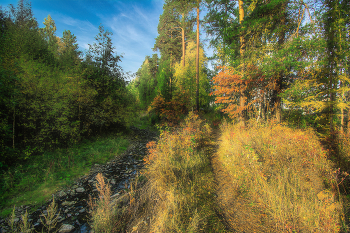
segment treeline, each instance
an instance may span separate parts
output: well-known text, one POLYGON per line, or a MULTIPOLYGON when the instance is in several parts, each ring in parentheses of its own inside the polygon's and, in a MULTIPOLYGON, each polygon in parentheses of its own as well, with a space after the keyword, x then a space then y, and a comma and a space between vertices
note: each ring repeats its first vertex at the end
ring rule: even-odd
POLYGON ((308 1, 291 1, 287 0, 267 1, 245 1, 241 0, 237 3, 230 1, 208 1, 207 30, 216 39, 211 42, 217 49, 219 72, 213 80, 216 100, 231 117, 238 118, 242 121, 249 119, 274 119, 278 122, 286 120, 292 122, 301 118, 322 132, 334 131, 338 126, 342 131, 350 119, 348 99, 349 95, 349 51, 350 6, 347 1, 318 0, 308 1))
POLYGON ((248 119, 286 121, 298 126, 312 125, 322 132, 347 129, 350 118, 349 103, 349 49, 350 6, 347 1, 318 0, 302 1, 279 0, 273 1, 239 1, 217 0, 198 1, 184 0, 178 1, 166 0, 163 7, 164 11, 159 20, 157 38, 153 49, 160 52, 160 58, 155 55, 146 58, 135 79, 130 87, 145 108, 150 105, 165 119, 169 118, 174 109, 196 109, 197 97, 201 108, 213 107, 221 110, 234 119, 244 122, 248 119), (204 56, 202 43, 196 41, 197 27, 200 22, 210 37, 210 42, 215 51, 215 59, 217 67, 213 76, 207 68, 208 59, 204 56), (197 12, 205 8, 206 13, 203 21, 196 22, 197 12), (199 71, 195 69, 199 57, 199 71), (195 51, 197 44, 200 52, 195 51))
POLYGON ((49 15, 44 21, 45 28, 39 28, 36 20, 33 15, 30 3, 21 0, 17 6, 9 5, 8 10, 1 9, 0 14, 0 121, 0 167, 22 161, 47 150, 68 146, 78 142, 84 137, 102 132, 106 129, 125 125, 131 112, 132 95, 128 92, 121 68, 118 66, 121 56, 115 54, 111 39, 111 33, 102 26, 99 27, 99 34, 95 37, 96 41, 89 48, 88 52, 83 56, 78 49, 76 37, 68 30, 64 31, 62 37, 55 36, 56 28, 54 20, 49 15))
POLYGON ((166 0, 163 8, 164 10, 160 18, 158 26, 158 34, 153 50, 160 52, 160 59, 156 53, 151 56, 146 56, 145 60, 136 75, 129 88, 132 89, 141 106, 146 109, 149 105, 153 109, 158 117, 171 123, 176 123, 182 115, 193 109, 202 108, 208 108, 212 97, 209 96, 211 75, 210 71, 207 67, 208 58, 204 55, 203 45, 196 42, 200 35, 196 33, 195 27, 197 14, 195 10, 199 7, 197 1, 184 1, 166 0))

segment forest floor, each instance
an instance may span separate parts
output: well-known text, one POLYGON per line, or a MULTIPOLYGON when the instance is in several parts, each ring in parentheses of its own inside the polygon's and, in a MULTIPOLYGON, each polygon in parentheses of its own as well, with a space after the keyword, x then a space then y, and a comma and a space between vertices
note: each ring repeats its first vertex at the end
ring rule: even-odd
MULTIPOLYGON (((9 215, 14 213, 12 220, 18 228, 21 224, 21 220, 27 211, 29 215, 27 220, 35 231, 46 231, 44 226, 50 206, 54 200, 56 206, 57 222, 49 227, 59 230, 62 226, 69 232, 89 232, 89 215, 90 217, 88 202, 89 196, 96 197, 97 193, 96 184, 96 176, 99 172, 105 177, 107 182, 110 183, 112 194, 115 198, 124 193, 128 190, 128 183, 137 175, 139 170, 143 167, 143 157, 147 152, 146 144, 150 141, 155 140, 157 133, 154 128, 150 126, 147 120, 142 119, 134 124, 141 128, 131 127, 127 135, 119 135, 101 138, 79 145, 76 149, 72 148, 54 155, 63 156, 66 154, 71 154, 71 160, 74 164, 68 169, 57 169, 45 177, 51 177, 51 179, 43 179, 41 186, 36 184, 31 190, 24 191, 23 186, 30 186, 31 184, 16 183, 17 186, 22 185, 22 193, 20 188, 17 188, 4 194, 1 209, 2 217, 0 217, 0 233, 7 232, 11 229, 9 222, 11 219, 9 215), (81 161, 84 164, 77 164, 81 161), (79 154, 84 156, 74 156, 79 154), (64 176, 62 180, 59 176, 64 176), (68 231, 71 227, 72 231, 68 231)), ((32 176, 30 168, 26 171, 21 170, 23 176, 32 176)), ((61 229, 60 233, 66 231, 61 229)))

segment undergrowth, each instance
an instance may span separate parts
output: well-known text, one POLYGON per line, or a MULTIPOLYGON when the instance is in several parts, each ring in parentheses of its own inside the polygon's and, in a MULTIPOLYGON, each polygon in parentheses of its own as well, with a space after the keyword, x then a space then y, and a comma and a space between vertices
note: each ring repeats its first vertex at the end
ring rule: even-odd
POLYGON ((146 166, 143 172, 145 179, 144 183, 139 189, 137 185, 131 185, 132 189, 129 191, 128 204, 128 208, 124 209, 115 227, 115 231, 130 232, 224 232, 224 227, 220 220, 215 213, 215 197, 214 178, 210 164, 210 155, 208 151, 202 149, 207 147, 210 142, 210 136, 211 130, 209 125, 205 124, 199 119, 197 115, 190 113, 183 124, 178 128, 171 131, 167 130, 162 132, 158 142, 150 142, 147 146, 149 151, 148 155, 145 159, 146 166))
POLYGON ((23 205, 39 205, 51 197, 52 194, 64 186, 70 184, 78 177, 88 173, 92 165, 105 163, 109 160, 126 150, 129 144, 128 140, 119 135, 114 137, 98 138, 93 141, 89 141, 67 149, 62 149, 51 152, 44 153, 43 155, 34 157, 25 164, 13 167, 1 174, 0 197, 1 215, 5 216, 11 213, 11 210, 14 205, 18 206, 23 205))
POLYGON ((321 146, 316 135, 310 130, 303 131, 272 124, 268 126, 252 124, 245 128, 230 124, 225 122, 221 127, 222 132, 216 157, 216 167, 222 169, 221 183, 225 183, 219 193, 219 203, 225 214, 225 218, 234 231, 261 232, 338 232, 342 229, 344 217, 342 206, 342 199, 339 194, 338 187, 330 162, 326 158, 327 153, 321 146))

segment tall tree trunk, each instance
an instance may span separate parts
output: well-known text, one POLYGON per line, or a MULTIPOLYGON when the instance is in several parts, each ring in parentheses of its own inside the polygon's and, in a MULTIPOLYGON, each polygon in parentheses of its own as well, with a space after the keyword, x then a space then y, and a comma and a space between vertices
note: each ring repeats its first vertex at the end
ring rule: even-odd
POLYGON ((182 30, 182 49, 183 63, 183 67, 185 67, 185 28, 184 24, 185 22, 184 13, 182 13, 182 16, 183 24, 181 28, 182 30))
MULTIPOLYGON (((275 112, 275 118, 279 124, 282 120, 282 103, 281 99, 280 94, 282 90, 282 81, 284 74, 282 70, 278 75, 277 79, 275 80, 275 84, 273 94, 273 98, 275 101, 274 105, 275 104, 274 108, 275 112)), ((286 18, 285 11, 286 7, 285 4, 282 8, 281 27, 281 32, 279 33, 278 44, 279 49, 282 49, 283 46, 285 41, 285 29, 284 27, 286 23, 286 18)))
MULTIPOLYGON (((244 37, 241 32, 240 41, 240 55, 241 65, 241 69, 242 79, 244 75, 245 66, 244 61, 244 52, 245 42, 244 37)), ((242 0, 238 0, 239 6, 239 23, 242 24, 244 17, 243 1, 242 0)), ((240 108, 243 109, 244 109, 244 102, 245 104, 244 97, 244 92, 242 88, 240 91, 240 108)), ((244 126, 244 111, 242 110, 239 119, 242 125, 243 124, 244 126)))
POLYGON ((326 0, 326 5, 328 9, 325 25, 325 35, 327 42, 327 64, 325 68, 325 72, 328 77, 328 93, 329 97, 328 106, 328 117, 331 134, 334 132, 334 105, 336 98, 335 92, 336 84, 334 74, 334 70, 337 66, 336 65, 335 51, 336 47, 335 34, 336 32, 334 23, 337 17, 336 11, 335 6, 336 8, 336 1, 330 0, 326 0))
POLYGON ((197 43, 196 60, 196 108, 199 113, 199 0, 196 2, 198 3, 197 10, 197 43))

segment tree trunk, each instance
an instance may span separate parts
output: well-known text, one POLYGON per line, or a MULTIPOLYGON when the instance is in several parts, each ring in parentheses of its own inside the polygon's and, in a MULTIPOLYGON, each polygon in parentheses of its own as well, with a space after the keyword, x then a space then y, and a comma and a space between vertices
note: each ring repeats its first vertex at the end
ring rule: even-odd
MULTIPOLYGON (((275 101, 275 106, 273 106, 275 110, 275 117, 278 123, 281 123, 282 119, 282 103, 281 99, 280 94, 282 90, 282 81, 284 74, 284 73, 282 70, 278 75, 278 76, 275 82, 275 87, 273 93, 273 98, 275 101)), ((281 32, 279 33, 278 44, 279 49, 282 49, 283 46, 285 41, 285 31, 284 27, 286 23, 285 6, 285 4, 282 8, 281 26, 282 26, 281 32)))
POLYGON ((196 108, 199 113, 199 0, 198 0, 197 13, 197 44, 196 61, 196 108))
POLYGON ((185 67, 185 35, 184 24, 185 20, 184 17, 184 13, 182 13, 182 16, 183 24, 181 28, 182 30, 182 49, 183 63, 183 67, 185 67))
POLYGON ((329 97, 328 106, 328 117, 331 135, 334 131, 334 105, 336 98, 335 91, 336 87, 337 89, 334 74, 334 69, 338 66, 336 65, 335 50, 336 43, 335 38, 335 32, 336 34, 334 22, 336 19, 337 15, 335 12, 335 7, 336 1, 326 0, 326 4, 328 8, 328 14, 326 19, 325 28, 325 33, 327 41, 327 50, 328 55, 327 64, 325 68, 325 72, 328 77, 328 93, 329 97))
MULTIPOLYGON (((240 39, 240 50, 241 68, 241 74, 243 79, 245 67, 244 60, 244 51, 245 41, 243 36, 241 32, 240 39)), ((243 112, 244 106, 244 92, 241 88, 240 95, 240 107, 242 110, 240 115, 239 120, 241 123, 241 124, 245 125, 244 122, 244 110, 243 112)), ((242 0, 238 0, 239 4, 239 23, 242 24, 244 17, 243 1, 242 0)))

